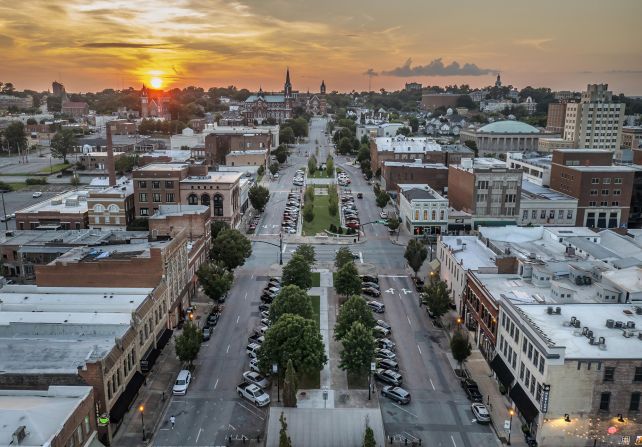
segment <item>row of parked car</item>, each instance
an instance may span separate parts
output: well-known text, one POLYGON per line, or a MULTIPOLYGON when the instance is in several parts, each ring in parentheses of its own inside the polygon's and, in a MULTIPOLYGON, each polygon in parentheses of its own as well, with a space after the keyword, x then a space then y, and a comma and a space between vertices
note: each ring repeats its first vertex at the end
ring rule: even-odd
POLYGON ((351 180, 348 175, 344 172, 340 172, 337 176, 337 180, 339 185, 344 187, 349 185, 351 184, 351 180))
POLYGON ((260 211, 259 211, 256 216, 252 217, 248 225, 247 234, 253 234, 256 230, 256 229, 259 224, 262 212, 260 211))
POLYGON ((303 169, 298 169, 295 174, 293 181, 293 185, 296 186, 302 187, 304 184, 304 175, 305 173, 303 169))
POLYGON ((360 228, 360 224, 359 213, 355 203, 353 195, 351 193, 343 192, 342 191, 340 201, 341 199, 341 210, 344 220, 344 225, 349 228, 358 229, 360 228))
POLYGON ((297 192, 289 192, 288 197, 284 211, 282 221, 282 231, 292 234, 296 234, 299 222, 299 214, 301 206, 301 194, 297 192))

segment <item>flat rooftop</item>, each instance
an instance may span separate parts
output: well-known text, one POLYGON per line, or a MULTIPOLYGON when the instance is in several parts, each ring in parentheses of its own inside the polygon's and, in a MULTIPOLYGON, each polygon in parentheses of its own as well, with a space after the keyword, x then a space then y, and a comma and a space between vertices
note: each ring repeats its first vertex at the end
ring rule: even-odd
POLYGON ((136 168, 135 171, 180 171, 188 167, 187 163, 178 162, 176 163, 151 163, 146 165, 142 167, 136 168))
POLYGON ((378 152, 416 153, 439 152, 442 150, 440 145, 433 139, 429 137, 405 137, 400 135, 393 137, 377 137, 375 140, 378 152))
POLYGON ((267 149, 253 149, 251 150, 232 151, 227 154, 227 156, 234 156, 253 155, 263 155, 267 153, 267 149))
POLYGON ((90 247, 76 247, 51 262, 51 264, 62 263, 70 263, 89 262, 105 260, 116 260, 142 258, 150 258, 150 249, 156 247, 162 247, 171 241, 164 241, 142 242, 134 244, 119 244, 90 247))
POLYGON ((88 211, 87 199, 89 195, 89 191, 85 190, 80 190, 76 191, 68 191, 53 197, 17 211, 16 214, 50 213, 55 212, 63 214, 82 214, 88 211))
POLYGON ((567 166, 568 168, 579 171, 584 172, 636 172, 637 170, 633 168, 625 166, 615 165, 609 166, 567 166))
POLYGON ((471 270, 475 271, 486 268, 489 269, 496 269, 495 258, 496 260, 496 254, 482 243, 476 236, 441 236, 440 240, 442 244, 451 250, 452 255, 461 266, 466 270, 471 270))
POLYGON ((162 219, 169 216, 177 216, 193 214, 201 214, 209 210, 209 207, 204 205, 185 205, 180 204, 176 205, 160 205, 158 209, 154 214, 155 215, 149 217, 149 219, 162 219))
POLYGON ((134 185, 132 180, 126 180, 128 181, 119 182, 114 186, 108 186, 102 189, 96 190, 91 190, 89 199, 90 201, 95 197, 91 197, 95 194, 116 195, 123 195, 127 196, 134 193, 134 185))
POLYGON ((229 172, 213 171, 208 173, 208 175, 202 176, 191 176, 187 177, 180 182, 182 183, 234 183, 244 175, 239 172, 229 172))
POLYGON ((0 243, 7 245, 24 246, 24 245, 41 246, 98 245, 129 241, 132 243, 137 240, 143 241, 147 241, 149 233, 146 231, 129 231, 86 229, 79 230, 40 231, 36 230, 15 230, 11 232, 0 234, 0 243))
POLYGON ((546 305, 527 304, 515 306, 533 327, 538 328, 548 339, 548 346, 565 347, 565 359, 642 359, 641 340, 636 336, 642 326, 642 315, 637 314, 634 306, 623 304, 571 304, 561 305, 561 315, 548 315, 546 305), (632 321, 637 329, 631 337, 623 337, 623 330, 605 327, 608 320, 627 322, 632 321), (606 349, 602 349, 597 345, 589 344, 587 337, 581 335, 583 326, 594 332, 595 341, 604 336, 606 349), (581 328, 572 327, 569 323, 572 316, 580 321, 581 328))
POLYGON ((534 200, 561 201, 579 201, 577 199, 557 191, 547 188, 524 179, 522 181, 522 198, 534 200))
POLYGON ((423 169, 448 169, 448 167, 441 163, 431 163, 409 162, 385 161, 382 163, 386 166, 395 167, 422 168, 423 169))
POLYGON ((18 427, 25 425, 27 436, 18 444, 23 447, 34 447, 49 446, 62 427, 92 391, 92 386, 51 386, 46 390, 0 390, 0 441, 0 445, 12 445, 12 435, 18 427))

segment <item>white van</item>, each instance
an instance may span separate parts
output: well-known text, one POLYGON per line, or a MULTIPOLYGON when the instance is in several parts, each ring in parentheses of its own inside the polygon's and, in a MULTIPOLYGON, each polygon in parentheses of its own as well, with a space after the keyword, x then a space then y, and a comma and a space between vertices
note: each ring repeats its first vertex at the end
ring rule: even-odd
POLYGON ((178 375, 173 388, 173 395, 185 395, 188 387, 191 381, 191 373, 187 370, 181 370, 178 375))
POLYGON ((257 358, 258 354, 259 351, 261 346, 259 344, 255 343, 249 343, 246 348, 246 352, 249 356, 251 358, 257 358))

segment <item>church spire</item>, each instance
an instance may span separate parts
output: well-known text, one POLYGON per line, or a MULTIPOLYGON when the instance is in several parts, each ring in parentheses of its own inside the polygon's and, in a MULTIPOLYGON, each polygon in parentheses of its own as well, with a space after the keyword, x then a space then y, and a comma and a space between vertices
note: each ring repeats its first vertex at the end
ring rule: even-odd
POLYGON ((287 67, 286 74, 286 78, 284 86, 284 94, 286 98, 288 98, 292 96, 292 87, 290 79, 289 67, 287 67))
POLYGON ((324 81, 323 79, 320 88, 320 94, 325 95, 326 93, 326 86, 324 81))

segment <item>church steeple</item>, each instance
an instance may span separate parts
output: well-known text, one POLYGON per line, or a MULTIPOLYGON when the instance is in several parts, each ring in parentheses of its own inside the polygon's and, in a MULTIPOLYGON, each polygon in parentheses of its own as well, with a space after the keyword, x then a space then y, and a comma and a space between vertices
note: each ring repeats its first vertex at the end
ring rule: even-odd
POLYGON ((323 79, 320 88, 320 94, 325 95, 326 93, 326 86, 324 81, 323 79))
POLYGON ((495 84, 496 87, 501 87, 502 83, 501 82, 500 74, 498 72, 495 84))
POLYGON ((292 86, 290 80, 289 66, 286 71, 286 78, 284 86, 284 94, 286 98, 288 98, 292 96, 292 86))

